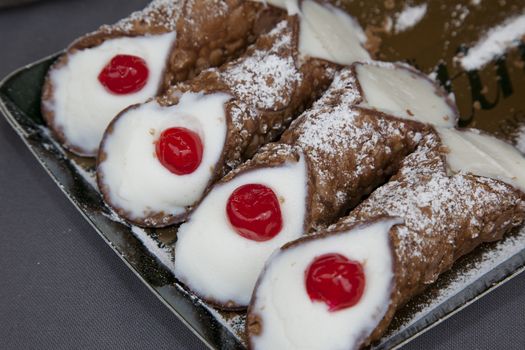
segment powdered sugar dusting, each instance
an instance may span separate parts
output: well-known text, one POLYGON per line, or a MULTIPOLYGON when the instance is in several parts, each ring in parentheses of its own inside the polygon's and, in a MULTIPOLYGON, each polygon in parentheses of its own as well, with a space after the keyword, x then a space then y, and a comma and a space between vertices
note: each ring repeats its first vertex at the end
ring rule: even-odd
POLYGON ((96 174, 94 170, 87 170, 75 162, 74 160, 70 159, 71 164, 75 169, 78 174, 96 191, 99 192, 98 186, 96 182, 96 174))
MULTIPOLYGON (((384 152, 390 153, 392 149, 383 141, 397 137, 401 138, 399 125, 383 118, 372 118, 374 122, 369 122, 363 118, 363 110, 350 108, 361 101, 361 97, 355 81, 355 77, 351 69, 343 69, 335 78, 330 88, 321 99, 317 101, 311 109, 307 111, 293 123, 290 129, 298 129, 298 137, 296 143, 310 158, 318 172, 318 180, 320 184, 327 184, 333 181, 335 177, 343 176, 349 179, 358 179, 362 177, 364 172, 375 166, 369 158, 369 154, 374 154, 376 147, 383 147, 384 152), (333 170, 333 164, 342 158, 345 151, 355 153, 355 158, 351 161, 355 166, 350 169, 338 168, 337 174, 333 170)), ((344 198, 340 194, 339 198, 344 198)))
POLYGON ((165 27, 167 31, 172 31, 176 29, 176 24, 181 13, 186 0, 155 0, 142 10, 134 12, 129 16, 112 25, 106 25, 101 27, 101 30, 109 33, 116 31, 128 32, 134 29, 134 28, 137 23, 141 23, 147 26, 165 27))
MULTIPOLYGON (((206 16, 207 14, 207 19, 224 17, 227 13, 229 9, 229 5, 227 1, 219 0, 206 0, 213 3, 213 11, 207 11, 206 16)), ((199 6, 195 6, 195 0, 185 0, 186 8, 185 6, 184 20, 190 22, 188 23, 194 24, 192 20, 192 13, 195 9, 198 14, 201 10, 199 6)), ((175 0, 178 1, 185 1, 183 0, 175 0)))
POLYGON ((305 112, 291 125, 291 129, 300 127, 302 131, 297 143, 307 146, 310 146, 321 153, 326 154, 337 152, 337 147, 333 147, 345 139, 340 131, 345 130, 354 119, 356 112, 349 111, 349 107, 357 104, 361 99, 359 91, 356 85, 356 79, 351 69, 346 68, 337 73, 331 85, 321 98, 317 100, 311 108, 305 112))
MULTIPOLYGON (((354 120, 357 115, 356 111, 349 110, 347 106, 342 105, 330 110, 320 111, 312 110, 303 116, 304 122, 301 127, 302 131, 297 141, 298 145, 306 150, 309 157, 313 160, 316 165, 328 159, 332 159, 338 156, 341 149, 356 149, 357 145, 355 141, 359 140, 363 130, 355 127, 354 120), (348 137, 348 134, 341 133, 341 130, 352 130, 355 134, 355 139, 348 137), (316 114, 316 118, 311 117, 312 114, 316 114)), ((319 168, 320 180, 324 183, 329 182, 333 175, 330 169, 319 168)), ((358 164, 355 170, 356 175, 360 173, 360 167, 358 164)))
POLYGON ((220 311, 210 306, 198 298, 199 303, 207 309, 215 318, 218 321, 227 329, 241 342, 243 342, 242 334, 245 334, 246 314, 244 313, 235 315, 227 318, 223 316, 220 311))
POLYGON ((216 308, 209 305, 197 296, 187 290, 177 283, 175 283, 174 286, 189 298, 196 304, 204 308, 223 326, 240 342, 244 343, 243 335, 245 331, 246 317, 246 313, 242 313, 232 314, 231 316, 227 317, 220 311, 216 308))
POLYGON ((464 57, 460 57, 459 61, 462 67, 467 70, 473 70, 481 68, 496 57, 505 53, 508 49, 519 45, 520 41, 525 35, 525 13, 508 20, 502 24, 491 29, 472 47, 464 57))
POLYGON ((406 6, 402 12, 397 15, 395 26, 395 32, 398 33, 405 31, 410 28, 411 28, 417 24, 422 20, 426 13, 427 9, 427 3, 416 6, 406 6))
POLYGON ((132 225, 131 227, 131 231, 143 244, 148 251, 162 264, 167 268, 171 270, 173 268, 174 258, 174 252, 172 246, 168 246, 161 242, 148 232, 142 228, 132 225))
MULTIPOLYGON (((232 124, 231 134, 237 139, 232 143, 234 147, 226 163, 231 170, 239 165, 248 149, 255 151, 262 144, 280 135, 295 116, 292 112, 301 107, 296 104, 300 101, 307 101, 307 96, 300 96, 305 92, 295 93, 301 89, 304 77, 301 69, 308 61, 296 62, 297 47, 294 41, 295 27, 289 20, 283 20, 272 31, 260 38, 254 46, 250 47, 244 56, 227 64, 219 69, 215 70, 218 77, 236 98, 230 105, 229 114, 232 124)), ((327 78, 335 74, 331 68, 323 68, 323 73, 327 78)))
POLYGON ((351 106, 359 103, 362 98, 356 84, 356 79, 352 69, 346 68, 338 72, 335 76, 328 90, 324 93, 322 97, 315 102, 312 109, 322 109, 332 105, 340 105, 351 106))
POLYGON ((263 110, 274 110, 283 104, 283 96, 289 96, 288 90, 302 78, 295 66, 294 58, 290 53, 292 46, 292 33, 288 28, 288 21, 282 21, 270 32, 269 36, 276 38, 271 50, 257 50, 250 56, 238 61, 222 74, 225 80, 231 87, 233 91, 238 98, 248 105, 263 110))
MULTIPOLYGON (((314 103, 313 107, 307 111, 292 123, 290 129, 299 129, 299 136, 295 144, 300 148, 313 160, 314 164, 318 165, 327 160, 331 160, 338 157, 341 149, 356 149, 358 140, 365 131, 355 126, 353 122, 358 112, 348 109, 360 101, 360 96, 353 72, 349 69, 344 69, 336 75, 330 87, 320 99, 314 103), (349 132, 341 133, 342 129, 349 132), (350 133, 354 137, 348 137, 350 133)), ((320 182, 328 183, 333 177, 333 172, 324 167, 318 167, 320 182)), ((346 195, 341 193, 337 199, 346 199, 346 195)), ((359 172, 359 167, 356 171, 356 176, 359 172)))
MULTIPOLYGON (((362 216, 369 217, 380 213, 404 218, 409 231, 400 231, 400 243, 397 248, 399 257, 420 256, 422 260, 432 259, 435 255, 429 247, 429 242, 436 247, 439 243, 434 242, 444 240, 455 249, 459 233, 471 232, 473 236, 468 239, 476 239, 483 230, 483 220, 490 208, 502 208, 517 205, 525 206, 517 197, 515 192, 500 181, 460 173, 453 176, 448 175, 444 164, 437 150, 440 144, 433 135, 429 135, 417 151, 407 157, 398 175, 390 182, 376 190, 370 197, 358 207, 357 213, 353 213, 350 220, 354 220, 362 216), (442 235, 437 239, 436 234, 442 235)), ((427 275, 424 283, 432 283, 437 277, 437 272, 427 275)), ((453 259, 454 249, 448 255, 447 259, 453 259)))

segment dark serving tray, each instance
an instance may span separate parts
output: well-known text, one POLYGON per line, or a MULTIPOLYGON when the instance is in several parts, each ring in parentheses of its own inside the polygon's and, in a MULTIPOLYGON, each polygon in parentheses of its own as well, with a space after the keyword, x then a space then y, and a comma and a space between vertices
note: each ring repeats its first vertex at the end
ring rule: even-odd
MULTIPOLYGON (((186 291, 151 252, 166 252, 167 245, 176 239, 176 227, 162 230, 148 230, 150 241, 139 240, 132 232, 132 228, 121 222, 105 207, 93 181, 94 162, 71 155, 54 141, 44 123, 40 111, 40 97, 42 84, 47 70, 57 56, 53 56, 27 66, 13 73, 0 83, 0 110, 34 155, 72 203, 100 235, 146 286, 210 348, 233 349, 244 349, 243 327, 245 319, 243 313, 221 312, 207 305, 186 291)), ((525 124, 525 45, 521 45, 506 56, 499 58, 480 71, 462 72, 453 62, 453 56, 459 51, 463 50, 487 28, 511 13, 518 13, 510 0, 508 7, 498 8, 498 14, 485 21, 475 21, 463 30, 435 30, 436 23, 442 25, 450 17, 446 7, 455 8, 457 1, 442 1, 442 5, 433 7, 430 3, 427 15, 415 30, 395 35, 376 34, 384 41, 378 57, 387 60, 406 60, 427 73, 434 72, 445 88, 455 93, 462 117, 461 124, 478 127, 512 140, 518 127, 525 124), (417 49, 417 43, 424 43, 425 49, 417 49)), ((373 348, 387 349, 400 347, 525 270, 525 228, 508 235, 500 242, 482 245, 472 253, 458 261, 452 270, 444 274, 422 294, 399 311, 387 333, 373 348)), ((349 5, 349 9, 363 23, 378 26, 383 18, 373 8, 384 2, 371 0, 369 8, 361 9, 349 5)))

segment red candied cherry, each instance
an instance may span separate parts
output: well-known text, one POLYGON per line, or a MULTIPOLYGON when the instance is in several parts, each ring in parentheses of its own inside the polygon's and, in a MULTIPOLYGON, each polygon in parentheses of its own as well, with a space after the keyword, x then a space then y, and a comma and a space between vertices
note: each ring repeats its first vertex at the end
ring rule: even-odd
POLYGON ((273 190, 266 186, 259 184, 247 184, 237 188, 230 196, 227 202, 226 210, 229 221, 237 233, 245 238, 259 242, 267 241, 275 237, 282 230, 282 216, 279 201, 273 190))
POLYGON ((365 276, 362 265, 358 262, 350 260, 341 254, 332 253, 319 256, 310 264, 305 272, 305 281, 307 293, 312 301, 321 301, 328 305, 331 312, 351 307, 358 303, 363 294, 365 286, 365 276))
POLYGON ((178 175, 184 175, 192 173, 198 168, 202 160, 203 152, 203 147, 202 142, 198 134, 188 129, 181 127, 175 127, 164 130, 161 134, 159 139, 156 144, 156 155, 161 164, 171 172, 178 175))
POLYGON ((140 91, 146 84, 148 79, 149 71, 147 64, 142 58, 131 55, 116 55, 111 60, 102 70, 99 74, 98 79, 101 84, 110 92, 118 95, 128 94, 140 91))

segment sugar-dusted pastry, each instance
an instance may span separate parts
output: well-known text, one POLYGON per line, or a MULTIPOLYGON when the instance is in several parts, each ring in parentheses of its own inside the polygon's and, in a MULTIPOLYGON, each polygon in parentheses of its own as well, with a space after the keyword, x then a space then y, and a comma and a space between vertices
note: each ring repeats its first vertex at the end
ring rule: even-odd
POLYGON ((439 134, 432 132, 425 136, 415 152, 406 157, 398 173, 386 184, 375 191, 348 216, 319 234, 289 243, 269 259, 254 292, 248 314, 247 329, 251 349, 358 349, 379 338, 387 328, 397 310, 445 271, 460 257, 468 253, 481 243, 500 239, 505 234, 525 221, 525 158, 511 146, 491 136, 472 130, 440 129, 439 134))
POLYGON ((286 242, 333 223, 361 201, 364 196, 383 183, 396 171, 404 157, 414 150, 428 126, 424 122, 430 121, 442 125, 454 126, 457 117, 456 111, 442 92, 425 77, 410 68, 397 64, 358 64, 340 71, 327 91, 312 107, 295 120, 279 141, 265 146, 249 161, 240 166, 213 187, 179 231, 175 249, 174 275, 200 297, 223 307, 243 308, 247 306, 256 280, 267 257, 286 242), (398 85, 397 104, 388 111, 402 116, 398 117, 383 112, 382 99, 372 100, 366 93, 368 86, 363 77, 368 77, 368 66, 375 73, 377 67, 384 72, 384 89, 390 89, 389 85, 398 85), (427 113, 415 107, 413 114, 403 119, 407 104, 418 106, 419 100, 428 105, 427 113))
POLYGON ((142 11, 137 12, 115 24, 102 26, 96 31, 76 40, 50 69, 44 87, 42 99, 42 114, 55 135, 66 148, 79 155, 92 157, 96 155, 104 130, 112 119, 123 109, 132 104, 143 102, 163 91, 172 84, 194 76, 200 71, 211 66, 217 66, 229 59, 236 56, 262 32, 272 27, 284 11, 273 9, 260 3, 242 0, 211 1, 207 0, 155 0, 142 11))
MULTIPOLYGON (((106 132, 100 151, 98 171, 99 185, 107 203, 122 217, 141 226, 164 226, 182 221, 210 186, 239 164, 252 156, 260 146, 277 138, 297 115, 310 105, 329 85, 339 64, 303 54, 299 48, 302 41, 315 40, 315 36, 301 38, 304 17, 290 16, 269 33, 260 37, 241 57, 218 68, 206 70, 193 79, 176 85, 165 95, 147 103, 128 108, 115 119, 106 132)), ((368 55, 359 42, 358 28, 348 25, 345 38, 353 37, 360 49, 353 53, 352 60, 368 59, 368 55)), ((339 21, 344 12, 331 8, 325 8, 316 4, 329 17, 339 21)), ((353 25, 350 16, 344 14, 346 20, 353 25)), ((324 50, 319 49, 317 56, 322 56, 324 50)))

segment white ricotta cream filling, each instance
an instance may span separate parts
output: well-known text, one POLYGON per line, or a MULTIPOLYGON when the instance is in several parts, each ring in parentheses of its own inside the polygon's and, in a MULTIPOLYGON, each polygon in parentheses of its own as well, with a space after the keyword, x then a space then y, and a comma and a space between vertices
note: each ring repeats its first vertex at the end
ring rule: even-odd
POLYGON ((435 85, 427 79, 399 66, 388 64, 357 64, 356 69, 357 78, 363 91, 363 106, 381 111, 404 119, 415 120, 443 127, 454 127, 456 123, 456 115, 452 107, 448 104, 445 96, 437 94, 435 85))
POLYGON ((306 163, 301 156, 300 162, 290 162, 278 167, 257 169, 246 172, 225 183, 215 186, 193 213, 188 222, 180 227, 175 248, 175 260, 174 273, 176 277, 203 298, 224 304, 232 302, 240 306, 248 306, 256 280, 266 261, 273 251, 284 244, 301 236, 304 230, 305 206, 307 193, 306 170, 306 163), (251 183, 262 184, 271 188, 280 201, 283 224, 280 233, 271 240, 260 242, 247 239, 236 233, 229 222, 226 213, 227 201, 233 191, 242 185, 251 183))
POLYGON ((255 292, 251 312, 259 316, 262 324, 261 334, 250 338, 253 349, 310 349, 337 350, 358 348, 363 340, 375 329, 385 314, 390 303, 390 296, 394 276, 392 255, 390 247, 389 230, 394 225, 401 222, 397 219, 388 219, 342 233, 307 241, 277 252, 269 259, 255 292), (360 262, 364 268, 366 283, 364 292, 359 302, 354 306, 330 313, 326 304, 318 301, 312 302, 307 293, 305 285, 305 272, 310 264, 316 257, 331 253, 341 254, 351 260, 360 262))
POLYGON ((199 93, 184 93, 177 105, 166 107, 161 106, 154 100, 129 110, 120 116, 114 124, 113 132, 101 143, 107 158, 99 164, 98 173, 103 176, 104 184, 108 187, 111 204, 127 211, 132 219, 140 219, 153 212, 177 215, 185 212, 185 207, 193 204, 200 199, 213 173, 215 167, 220 158, 225 141, 227 128, 224 104, 230 99, 229 95, 218 93, 207 95, 199 93), (163 166, 156 156, 156 143, 163 131, 172 127, 183 127, 198 133, 203 145, 203 155, 201 164, 193 173, 185 175, 176 175, 163 166))
POLYGON ((357 61, 365 61, 370 59, 370 55, 365 49, 362 44, 366 42, 366 36, 356 20, 345 12, 339 9, 329 5, 321 5, 311 0, 302 1, 300 19, 299 50, 302 55, 307 56, 324 59, 335 63, 349 65, 357 61))
POLYGON ((448 165, 453 172, 469 172, 476 175, 497 179, 510 184, 525 192, 525 157, 515 148, 511 145, 495 137, 482 133, 478 130, 474 129, 459 130, 455 129, 447 129, 439 128, 438 131, 442 141, 448 150, 446 157, 448 165))
POLYGON ((133 37, 127 37, 108 40, 96 47, 79 51, 70 55, 67 64, 50 72, 50 78, 54 89, 53 94, 53 99, 47 103, 47 107, 54 113, 54 120, 57 127, 61 128, 68 143, 82 150, 85 156, 95 156, 104 131, 111 120, 122 110, 130 105, 142 102, 156 94, 161 82, 168 55, 175 39, 175 32, 155 36, 133 37), (140 57, 146 61, 149 72, 148 82, 140 91, 131 94, 119 95, 108 92, 98 79, 99 74, 114 56, 119 54, 134 55, 140 57))

